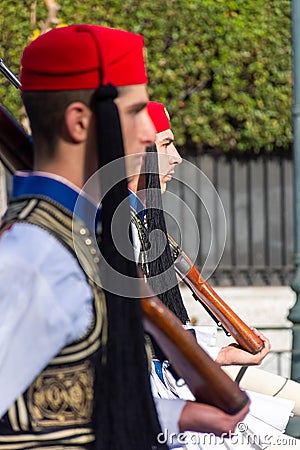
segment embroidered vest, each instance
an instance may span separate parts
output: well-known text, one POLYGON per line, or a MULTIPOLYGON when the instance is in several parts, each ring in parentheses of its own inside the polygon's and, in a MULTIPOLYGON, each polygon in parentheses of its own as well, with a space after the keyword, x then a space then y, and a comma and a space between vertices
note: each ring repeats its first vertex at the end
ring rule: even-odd
POLYGON ((78 340, 67 346, 55 357, 11 407, 4 417, 0 421, 0 449, 12 450, 29 449, 76 450, 91 449, 94 441, 94 435, 92 424, 95 370, 95 359, 103 355, 107 337, 107 321, 105 297, 100 287, 100 283, 98 267, 98 249, 95 239, 81 220, 72 220, 72 215, 61 206, 49 200, 29 197, 24 198, 11 202, 3 219, 0 233, 6 230, 11 225, 15 223, 27 223, 39 226, 59 240, 79 261, 87 276, 87 281, 91 286, 94 298, 94 320, 84 335, 78 340))
POLYGON ((149 276, 149 272, 147 256, 147 251, 150 245, 149 242, 147 229, 145 224, 135 209, 131 206, 130 210, 131 212, 131 221, 137 229, 140 245, 139 265, 140 265, 145 277, 149 276))

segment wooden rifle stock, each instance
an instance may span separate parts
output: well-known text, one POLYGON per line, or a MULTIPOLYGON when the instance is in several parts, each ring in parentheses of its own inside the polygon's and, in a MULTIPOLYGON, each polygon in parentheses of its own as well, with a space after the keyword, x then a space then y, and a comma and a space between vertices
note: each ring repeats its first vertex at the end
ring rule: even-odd
POLYGON ((204 279, 188 256, 184 252, 170 235, 168 235, 169 242, 175 259, 174 263, 176 272, 187 286, 189 287, 194 294, 195 298, 199 300, 212 314, 232 336, 242 348, 252 354, 256 354, 263 349, 264 343, 222 299, 204 279))
MULTIPOLYGON (((223 371, 217 363, 213 361, 197 343, 195 339, 188 331, 184 330, 180 321, 157 297, 151 295, 146 294, 148 298, 142 298, 141 303, 144 316, 145 329, 155 338, 179 375, 185 380, 197 401, 209 404, 219 408, 229 414, 235 414, 243 409, 250 402, 247 394, 239 389, 238 385, 223 371)), ((0 158, 5 164, 9 171, 13 173, 17 170, 31 169, 33 158, 32 142, 30 138, 9 113, 0 104, 0 158), (9 130, 8 136, 5 134, 9 130)), ((143 283, 143 287, 147 289, 147 285, 143 283)))
POLYGON ((144 327, 156 340, 178 373, 185 381, 198 402, 206 403, 219 408, 229 414, 235 414, 245 407, 249 400, 247 394, 239 388, 237 384, 222 370, 219 364, 212 360, 208 354, 200 347, 193 336, 188 331, 183 328, 182 323, 157 297, 153 296, 148 298, 142 298, 141 300, 144 317, 144 327))

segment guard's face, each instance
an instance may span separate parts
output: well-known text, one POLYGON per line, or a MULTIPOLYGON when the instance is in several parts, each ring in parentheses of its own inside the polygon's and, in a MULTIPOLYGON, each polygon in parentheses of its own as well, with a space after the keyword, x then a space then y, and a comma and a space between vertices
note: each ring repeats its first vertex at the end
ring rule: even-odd
POLYGON ((160 180, 162 192, 165 192, 167 182, 171 180, 173 176, 175 169, 176 165, 181 163, 182 159, 179 154, 174 144, 174 137, 173 133, 170 129, 156 134, 156 141, 155 141, 158 153, 158 159, 160 176, 160 180))
POLYGON ((152 122, 148 114, 146 106, 148 102, 148 95, 146 89, 146 85, 135 85, 118 88, 119 96, 114 100, 118 107, 122 129, 123 140, 126 158, 126 165, 128 180, 139 175, 144 156, 146 151, 146 147, 154 144, 155 138, 155 130, 152 122))

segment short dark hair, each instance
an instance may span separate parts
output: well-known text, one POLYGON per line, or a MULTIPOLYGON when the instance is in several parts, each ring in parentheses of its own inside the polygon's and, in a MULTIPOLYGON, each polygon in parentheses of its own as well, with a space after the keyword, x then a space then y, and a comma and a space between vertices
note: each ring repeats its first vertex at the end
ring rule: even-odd
POLYGON ((63 118, 66 108, 72 103, 78 101, 90 106, 91 97, 95 91, 94 89, 88 90, 76 90, 54 91, 38 91, 22 92, 22 98, 30 123, 31 131, 35 144, 40 148, 49 151, 53 150, 62 131, 63 118))

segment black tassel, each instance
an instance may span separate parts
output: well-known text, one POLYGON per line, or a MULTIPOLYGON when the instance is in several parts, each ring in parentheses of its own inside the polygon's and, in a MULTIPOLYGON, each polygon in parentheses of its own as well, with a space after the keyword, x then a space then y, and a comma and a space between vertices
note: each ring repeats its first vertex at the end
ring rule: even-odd
POLYGON ((147 155, 145 163, 146 183, 146 219, 149 236, 156 230, 162 231, 162 234, 156 234, 156 238, 151 241, 153 248, 152 254, 160 255, 156 258, 152 258, 148 265, 149 271, 149 282, 155 293, 157 293, 163 303, 185 324, 189 319, 187 311, 184 305, 177 281, 171 252, 167 237, 167 230, 163 210, 157 156, 157 150, 155 145, 147 149, 147 155), (150 278, 160 275, 158 279, 150 278))
MULTIPOLYGON (((119 281, 113 279, 109 271, 103 271, 100 264, 101 277, 104 283, 108 313, 108 338, 106 351, 106 364, 98 363, 96 369, 95 404, 95 412, 94 419, 96 438, 95 450, 118 450, 137 449, 142 450, 165 449, 168 447, 157 444, 157 436, 161 431, 157 416, 151 391, 144 341, 144 332, 142 324, 142 314, 140 301, 123 297, 111 291, 105 287, 119 281)), ((137 277, 136 266, 134 262, 132 246, 127 248, 128 259, 120 254, 115 247, 111 233, 111 223, 115 210, 121 202, 127 202, 122 223, 117 231, 125 242, 131 242, 128 238, 130 219, 129 202, 125 167, 119 165, 119 173, 115 174, 117 182, 107 193, 102 200, 102 229, 99 247, 107 263, 118 271, 131 277, 137 277)), ((118 110, 113 100, 117 95, 117 89, 113 86, 109 85, 100 87, 96 92, 92 103, 92 107, 96 114, 99 155, 99 162, 101 168, 113 161, 124 156, 124 152, 118 110)), ((111 182, 111 177, 101 170, 101 191, 105 192, 107 187, 111 182)))

